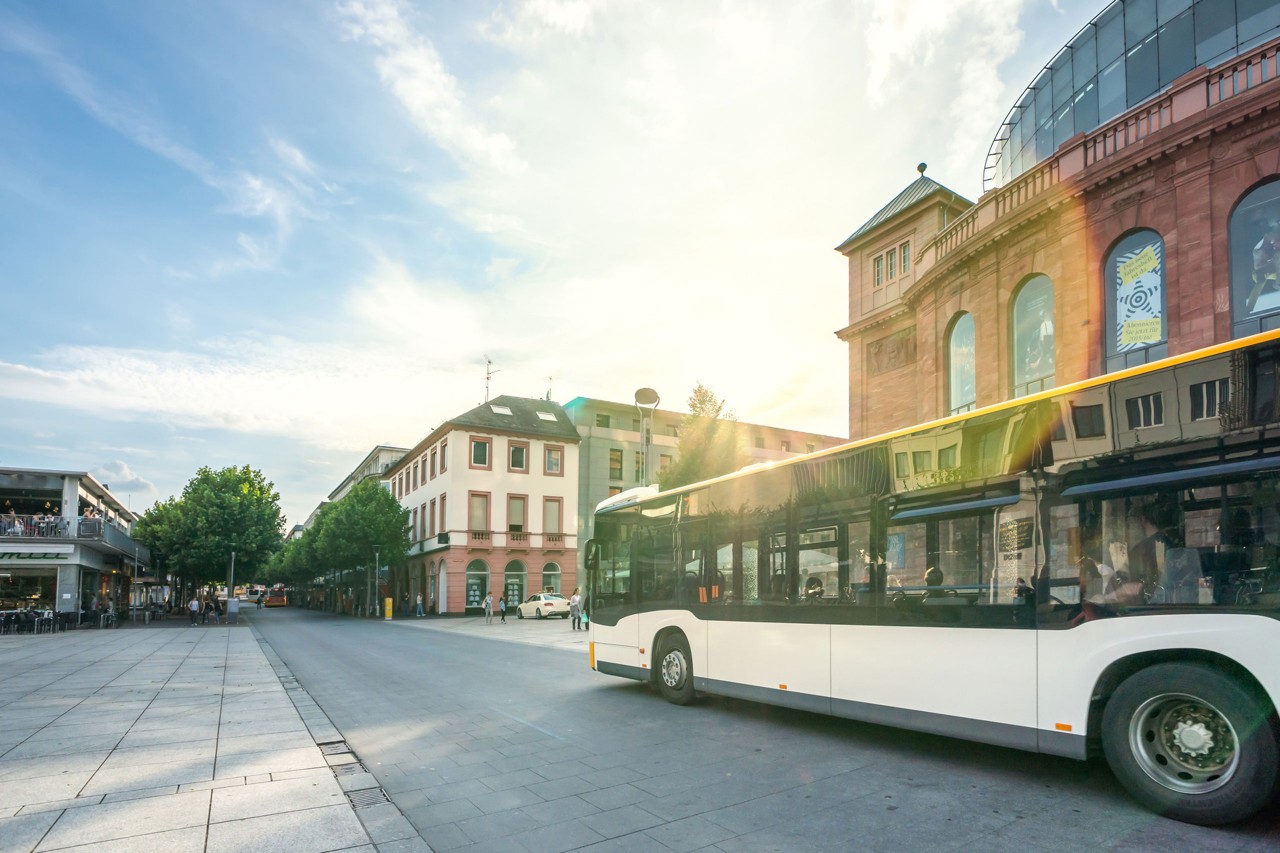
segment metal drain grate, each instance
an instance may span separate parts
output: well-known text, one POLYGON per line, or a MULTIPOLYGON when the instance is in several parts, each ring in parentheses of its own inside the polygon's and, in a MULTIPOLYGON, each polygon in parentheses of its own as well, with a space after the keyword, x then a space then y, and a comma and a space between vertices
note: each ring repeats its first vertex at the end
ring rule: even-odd
POLYGON ((357 809, 383 804, 387 804, 391 802, 385 791, 381 787, 348 792, 347 796, 353 807, 357 809))
POLYGON ((323 754, 330 755, 353 752, 345 741, 333 741, 335 742, 322 743, 318 744, 323 754))
POLYGON ((356 761, 351 763, 335 765, 331 767, 334 775, 339 777, 359 774, 368 771, 360 761, 356 761))

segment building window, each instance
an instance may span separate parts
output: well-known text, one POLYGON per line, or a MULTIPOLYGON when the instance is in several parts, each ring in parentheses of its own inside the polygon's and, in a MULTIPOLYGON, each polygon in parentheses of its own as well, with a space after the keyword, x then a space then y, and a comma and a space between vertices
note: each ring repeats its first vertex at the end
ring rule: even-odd
POLYGON ((785 439, 781 441, 781 448, 783 452, 791 452, 791 442, 785 439))
POLYGON ((669 436, 679 438, 679 425, 675 424, 667 424, 667 433, 669 436))
POLYGON ((528 473, 528 459, 529 447, 528 442, 519 442, 513 440, 509 442, 509 471, 513 472, 528 473))
POLYGON ((668 454, 661 454, 659 457, 659 474, 665 474, 670 470, 672 463, 672 456, 668 454))
POLYGON ((874 286, 880 286, 883 282, 884 274, 884 261, 882 256, 878 256, 873 260, 874 278, 874 286))
POLYGON ((436 503, 436 499, 431 499, 428 504, 429 508, 428 537, 433 538, 437 535, 436 503))
POLYGON ((1103 404, 1084 406, 1071 406, 1071 418, 1077 439, 1104 437, 1106 433, 1104 409, 1103 404))
POLYGON ((439 529, 440 533, 444 533, 448 530, 446 522, 446 505, 447 495, 442 494, 439 499, 439 529))
POLYGON ((900 271, 903 276, 910 272, 910 243, 906 242, 901 245, 899 250, 900 258, 900 271))
POLYGON ((962 313, 953 323, 950 333, 948 346, 949 412, 953 414, 974 410, 976 404, 976 340, 974 319, 972 314, 962 313))
POLYGON ((416 507, 411 510, 411 519, 410 523, 411 531, 411 541, 417 541, 420 537, 418 528, 419 520, 419 511, 416 507))
POLYGON ((753 444, 755 448, 762 449, 765 447, 765 441, 763 437, 758 435, 753 437, 753 444))
POLYGON ((953 444, 946 447, 940 448, 938 454, 938 466, 940 470, 948 470, 958 468, 958 446, 953 444))
POLYGON ((634 481, 638 483, 643 479, 643 467, 644 457, 642 452, 638 451, 634 453, 634 481))
POLYGON ((806 453, 812 453, 816 451, 816 445, 812 442, 806 442, 806 453))
POLYGON ((491 469, 490 458, 490 452, 491 438, 471 437, 471 447, 470 468, 491 469))
POLYGON ((545 498, 543 505, 543 533, 557 535, 563 533, 563 527, 562 498, 545 498))
POLYGON ((437 475, 437 451, 433 448, 430 452, 430 476, 433 480, 437 475))
POLYGON ((1201 420, 1217 418, 1220 412, 1229 401, 1229 380, 1224 378, 1203 383, 1194 384, 1190 385, 1190 395, 1192 420, 1201 420))
POLYGON ((474 533, 483 533, 487 535, 489 528, 489 494, 472 492, 469 496, 468 521, 468 529, 474 533))
POLYGON ((439 470, 442 475, 447 469, 448 444, 447 439, 441 442, 440 447, 440 465, 439 470))
POLYGON ((549 563, 543 568, 542 575, 542 582, 544 591, 556 593, 561 593, 561 570, 558 564, 554 563, 549 563))
POLYGON ((897 452, 895 455, 895 476, 900 479, 906 478, 910 476, 909 461, 907 452, 897 452))
POLYGON ((608 429, 610 426, 610 416, 606 414, 595 414, 595 423, 596 427, 608 429))
POLYGON ((1165 307, 1165 292, 1164 241, 1157 232, 1146 229, 1129 234, 1116 243, 1107 256, 1104 277, 1106 291, 1105 306, 1106 370, 1113 371, 1143 364, 1168 355, 1165 307))
POLYGON ((618 486, 608 486, 608 497, 615 496, 622 493, 622 488, 618 486))
POLYGON ((545 447, 544 460, 544 474, 552 476, 563 476, 563 448, 559 446, 552 446, 549 445, 545 447))
POLYGON ((1046 275, 1038 274, 1026 281, 1015 296, 1012 307, 1013 346, 1012 350, 1013 396, 1018 397, 1044 390, 1054 384, 1055 370, 1054 299, 1052 283, 1046 275))
POLYGON ((639 433, 641 429, 641 423, 640 419, 633 418, 631 421, 631 430, 635 432, 639 433))
POLYGON ((914 451, 912 454, 912 461, 913 467, 916 473, 925 473, 933 470, 932 455, 932 451, 914 451))
POLYGON ((1151 394, 1130 398, 1126 402, 1126 410, 1128 419, 1129 429, 1137 429, 1158 426, 1164 424, 1163 413, 1162 392, 1156 392, 1151 394))
POLYGON ((1229 218, 1233 337, 1242 337, 1280 327, 1280 181, 1273 181, 1246 193, 1229 218))
POLYGON ((527 497, 520 495, 508 495, 507 526, 508 532, 520 533, 527 531, 527 497))
POLYGON ((414 461, 412 469, 412 489, 417 490, 419 483, 419 467, 418 462, 414 461))
POLYGON ((894 279, 897 273, 897 256, 896 249, 890 249, 886 254, 886 278, 890 280, 894 279))
POLYGON ((623 450, 616 448, 609 449, 609 480, 621 480, 623 477, 623 450))

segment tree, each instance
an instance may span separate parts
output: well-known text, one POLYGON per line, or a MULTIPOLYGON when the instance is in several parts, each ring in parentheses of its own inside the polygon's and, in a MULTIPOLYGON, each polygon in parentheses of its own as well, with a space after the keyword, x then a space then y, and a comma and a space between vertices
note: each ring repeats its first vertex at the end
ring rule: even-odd
POLYGON ((202 467, 188 483, 181 496, 155 505, 143 515, 135 532, 139 539, 167 559, 169 570, 197 583, 213 583, 225 580, 231 553, 235 551, 238 576, 247 577, 263 572, 270 557, 280 548, 283 517, 273 483, 266 481, 262 474, 246 465, 218 470, 202 467))
MULTIPOLYGON (((367 572, 373 567, 375 554, 382 566, 396 567, 403 564, 409 548, 409 513, 384 486, 375 480, 369 478, 359 483, 342 499, 323 508, 313 528, 303 535, 301 542, 314 536, 314 560, 312 578, 328 572, 348 572, 362 568, 367 572)), ((366 574, 364 588, 358 597, 367 606, 368 585, 371 578, 366 574)))
POLYGON ((688 399, 689 414, 683 418, 677 447, 678 457, 665 474, 660 477, 660 488, 665 489, 672 488, 735 471, 745 465, 745 455, 739 443, 736 418, 725 406, 725 401, 718 399, 712 391, 699 382, 688 399))

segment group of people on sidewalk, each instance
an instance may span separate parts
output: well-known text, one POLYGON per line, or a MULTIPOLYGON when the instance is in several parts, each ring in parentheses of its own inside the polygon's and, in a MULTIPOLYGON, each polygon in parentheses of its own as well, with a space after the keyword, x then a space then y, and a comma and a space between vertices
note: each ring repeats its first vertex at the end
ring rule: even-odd
POLYGON ((219 625, 224 611, 221 600, 215 596, 207 597, 202 604, 198 596, 193 595, 187 605, 189 613, 191 626, 211 623, 215 625, 219 625))
MULTIPOLYGON (((583 630, 583 603, 580 588, 576 586, 569 600, 570 613, 572 630, 583 630)), ((483 600, 483 610, 486 624, 492 624, 495 607, 493 595, 489 592, 483 600)), ((499 614, 501 624, 506 624, 507 605, 505 595, 497 600, 497 610, 499 614)), ((419 610, 421 610, 421 596, 419 596, 419 610)))
MULTIPOLYGON (((494 612, 494 603, 492 594, 487 594, 483 602, 483 607, 486 624, 491 624, 494 612)), ((500 622, 505 624, 507 607, 505 596, 499 598, 497 607, 500 617, 500 622)))

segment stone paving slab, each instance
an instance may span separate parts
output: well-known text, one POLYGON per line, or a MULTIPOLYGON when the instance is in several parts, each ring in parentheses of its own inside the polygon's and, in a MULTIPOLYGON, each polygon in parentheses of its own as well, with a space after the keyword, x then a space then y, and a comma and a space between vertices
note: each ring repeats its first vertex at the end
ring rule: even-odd
POLYGON ((218 853, 271 850, 311 853, 339 850, 377 852, 379 840, 404 853, 431 850, 393 804, 371 808, 364 823, 346 793, 363 789, 341 785, 317 744, 341 740, 341 735, 247 625, 190 627, 177 620, 114 630, 0 636, 0 853, 45 853, 51 851, 218 853))

